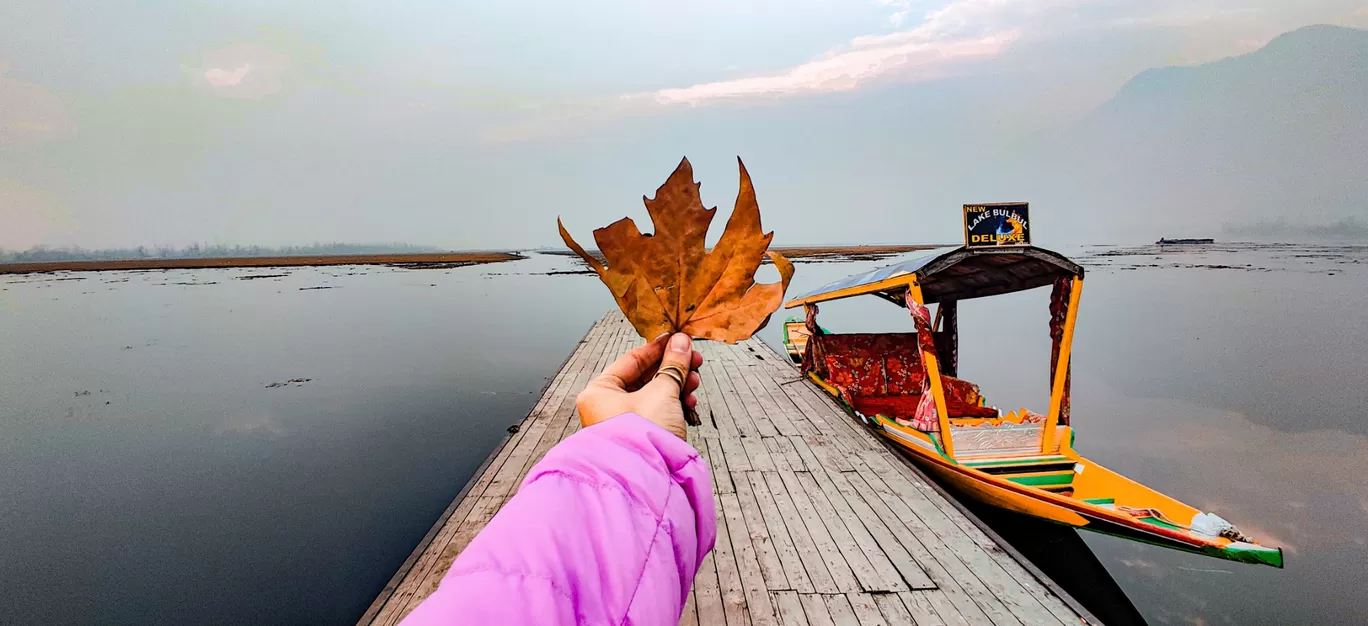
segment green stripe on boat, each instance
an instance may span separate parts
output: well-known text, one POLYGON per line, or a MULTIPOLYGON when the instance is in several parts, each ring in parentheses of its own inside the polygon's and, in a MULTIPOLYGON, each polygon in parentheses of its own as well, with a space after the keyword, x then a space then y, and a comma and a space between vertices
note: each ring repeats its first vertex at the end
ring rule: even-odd
POLYGON ((1072 472, 1062 472, 1060 473, 1031 475, 1023 476, 1004 476, 1007 480, 1021 485, 1042 487, 1048 486, 1071 485, 1074 475, 1072 472))
POLYGON ((1072 459, 1062 456, 1050 456, 1048 457, 1033 457, 1017 459, 999 460, 968 460, 964 461, 964 465, 972 467, 983 467, 998 466, 1019 465, 1026 466, 1050 463, 1068 462, 1072 459))
POLYGON ((1153 517, 1144 517, 1136 518, 1140 521, 1153 525, 1170 529, 1179 530, 1188 530, 1178 526, 1153 517))

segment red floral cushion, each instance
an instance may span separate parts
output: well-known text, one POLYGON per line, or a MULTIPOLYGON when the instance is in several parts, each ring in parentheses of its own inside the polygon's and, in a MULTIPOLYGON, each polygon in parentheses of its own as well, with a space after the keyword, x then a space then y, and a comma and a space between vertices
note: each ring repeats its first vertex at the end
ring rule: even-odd
MULTIPOLYGON (((890 417, 912 419, 921 396, 925 375, 920 356, 920 349, 916 333, 892 333, 888 334, 824 334, 810 339, 820 357, 816 369, 854 409, 866 414, 880 413, 890 417)), ((966 381, 948 376, 942 376, 950 417, 997 417, 996 408, 980 406, 979 387, 966 381)))

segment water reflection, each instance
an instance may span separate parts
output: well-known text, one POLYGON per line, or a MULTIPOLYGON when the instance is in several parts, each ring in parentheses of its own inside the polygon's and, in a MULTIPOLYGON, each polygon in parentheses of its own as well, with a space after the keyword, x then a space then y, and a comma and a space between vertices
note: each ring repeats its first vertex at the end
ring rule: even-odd
MULTIPOLYGON (((611 300, 594 277, 541 274, 576 269, 569 258, 537 256, 515 263, 442 270, 375 268, 216 270, 0 277, 0 537, 0 611, 15 622, 221 622, 347 622, 359 615, 496 442, 533 404, 541 386, 611 300)), ((1368 265, 1360 252, 1273 248, 1174 252, 1073 249, 1090 268, 1075 348, 1074 411, 1079 450, 1106 466, 1234 521, 1250 534, 1288 547, 1287 570, 1241 565, 1083 533, 1097 558, 1151 623, 1354 623, 1368 608, 1357 588, 1368 566, 1368 424, 1359 415, 1368 403, 1368 336, 1358 330, 1368 305, 1368 265)), ((1000 406, 1044 408, 1048 395, 1047 291, 1040 290, 962 305, 962 372, 1000 406)), ((906 311, 873 298, 823 305, 823 323, 836 330, 906 331, 906 311)), ((794 294, 883 262, 800 264, 792 288, 794 294)), ((778 347, 782 312, 761 336, 778 347)))
POLYGON ((0 419, 0 571, 5 623, 184 623, 188 614, 195 622, 337 623, 355 620, 500 437, 531 408, 541 387, 589 326, 612 302, 592 278, 534 275, 568 265, 557 257, 511 264, 428 271, 385 268, 303 268, 287 270, 219 270, 3 277, 0 286, 0 385, 5 390, 0 419), (267 273, 287 276, 237 280, 267 273))

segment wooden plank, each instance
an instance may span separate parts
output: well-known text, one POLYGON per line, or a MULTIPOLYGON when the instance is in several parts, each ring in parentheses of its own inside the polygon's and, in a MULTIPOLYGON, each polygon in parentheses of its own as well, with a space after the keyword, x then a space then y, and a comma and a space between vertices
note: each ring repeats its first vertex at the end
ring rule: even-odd
POLYGON ((916 624, 920 626, 946 626, 946 622, 941 618, 936 610, 930 603, 928 593, 921 591, 898 593, 899 598, 906 609, 910 613, 916 624))
POLYGON ((956 503, 950 501, 944 492, 926 481, 923 476, 913 471, 898 459, 889 460, 901 467, 903 475, 917 487, 938 508, 958 525, 970 539, 974 541, 988 557, 998 562, 1029 595, 1037 600, 1062 623, 1071 624, 1079 620, 1080 616, 1071 605, 1054 590, 1046 586, 1037 576, 1042 576, 1030 564, 1018 561, 1019 556, 1008 546, 1000 546, 979 524, 967 519, 967 513, 956 503), (969 524, 958 524, 959 520, 969 521, 969 524))
POLYGON ((859 593, 847 593, 846 597, 851 606, 858 623, 862 626, 888 626, 872 596, 867 594, 859 593))
POLYGON ((847 454, 843 453, 824 436, 790 437, 790 443, 807 465, 824 467, 831 471, 841 472, 854 470, 852 466, 847 459, 847 454))
POLYGON ((845 413, 843 409, 835 405, 835 400, 813 389, 810 384, 807 381, 781 385, 781 389, 808 419, 814 430, 833 444, 847 448, 846 454, 868 447, 860 442, 859 426, 853 423, 854 418, 845 413))
POLYGON ((799 594, 799 599, 809 626, 837 626, 829 611, 825 598, 819 594, 799 594))
POLYGON ((1042 597, 1028 592, 1021 584, 1021 578, 1029 578, 1030 574, 1008 559, 1008 566, 1016 571, 1008 573, 1001 563, 972 540, 968 533, 977 529, 957 511, 951 516, 936 506, 932 499, 941 497, 927 486, 931 497, 921 491, 917 484, 922 482, 914 476, 904 474, 906 468, 892 468, 898 463, 890 459, 885 460, 874 454, 861 456, 863 462, 875 461, 883 472, 880 476, 902 499, 921 505, 916 511, 918 516, 974 574, 1018 619, 1027 624, 1056 624, 1061 622, 1041 604, 1049 595, 1042 597))
POLYGON ((769 376, 757 371, 761 368, 741 368, 739 373, 756 404, 757 409, 767 417, 769 422, 775 429, 777 435, 786 436, 800 435, 796 425, 798 419, 796 407, 785 397, 783 404, 777 402, 763 381, 772 381, 769 376))
POLYGON ((979 611, 969 613, 975 617, 972 621, 961 611, 947 590, 942 589, 911 592, 926 601, 944 623, 950 626, 982 626, 992 623, 979 611))
POLYGON ((744 413, 737 399, 733 397, 730 387, 726 383, 725 364, 716 359, 710 361, 706 358, 699 371, 702 385, 708 386, 710 403, 721 435, 738 437, 743 434, 754 434, 755 430, 744 413))
POLYGON ((718 440, 730 472, 739 472, 750 471, 754 469, 751 458, 740 436, 731 436, 723 434, 718 440))
POLYGON ((750 622, 745 594, 742 584, 738 563, 731 540, 731 531, 725 515, 721 514, 721 504, 719 496, 717 522, 717 537, 713 554, 721 591, 725 621, 727 626, 748 626, 750 622))
POLYGON ((788 522, 780 512, 763 474, 759 472, 749 472, 747 476, 762 518, 769 532, 769 537, 790 587, 796 591, 803 593, 813 593, 815 589, 804 567, 788 529, 788 522))
POLYGON ((754 472, 735 476, 735 493, 751 543, 756 555, 766 588, 772 591, 794 589, 788 580, 778 555, 756 497, 750 475, 754 472))
POLYGON ((741 402, 746 413, 755 424, 759 434, 764 437, 772 437, 781 434, 768 412, 750 386, 749 367, 732 364, 727 364, 728 381, 732 386, 733 392, 741 402))
POLYGON ((917 626, 918 622, 914 620, 897 594, 878 594, 872 598, 888 626, 917 626))
MULTIPOLYGON (((872 548, 867 543, 860 543, 867 554, 871 554, 871 563, 876 563, 872 549, 883 555, 910 589, 935 589, 936 585, 895 536, 896 531, 886 526, 846 477, 838 472, 828 473, 820 472, 813 475, 824 478, 818 482, 832 501, 849 508, 851 517, 845 518, 850 526, 852 518, 863 526, 866 533, 877 545, 872 548)), ((862 537, 857 530, 852 527, 852 534, 862 537)), ((860 488, 869 488, 863 482, 859 482, 860 488)))
POLYGON ((821 593, 836 593, 842 590, 836 583, 829 571, 816 544, 809 534, 803 516, 789 495, 779 475, 774 472, 763 472, 763 476, 770 495, 791 539, 800 562, 815 591, 821 593))
MULTIPOLYGON (((815 508, 809 496, 799 481, 795 472, 776 472, 810 536, 837 590, 844 592, 852 592, 861 590, 860 584, 829 530, 821 515, 815 508)), ((815 575, 813 584, 818 584, 815 575)))
MULTIPOLYGON (((772 437, 762 438, 761 442, 764 447, 774 469, 778 471, 795 471, 795 469, 788 463, 788 459, 784 456, 783 451, 778 447, 777 443, 785 438, 781 437, 772 437)), ((804 468, 800 466, 797 471, 802 471, 804 468)))
POLYGON ((772 597, 778 616, 778 622, 784 626, 811 626, 796 591, 772 591, 772 597))
POLYGON ((699 616, 697 611, 696 596, 694 590, 691 589, 680 615, 679 626, 699 626, 699 616))
MULTIPOLYGON (((899 497, 888 487, 886 482, 867 470, 856 473, 863 478, 891 512, 892 518, 902 522, 910 534, 924 544, 928 560, 919 561, 940 588, 955 596, 953 589, 961 588, 972 603, 966 606, 962 601, 956 604, 961 613, 972 620, 973 611, 977 610, 996 626, 1013 626, 1022 623, 987 586, 982 583, 971 569, 946 547, 940 536, 925 526, 920 517, 899 497)), ((917 551, 907 542, 903 543, 917 557, 917 551)))
POLYGON ((722 595, 719 583, 717 567, 714 562, 714 551, 705 556, 695 577, 693 591, 697 599, 696 606, 699 623, 705 625, 720 625, 726 622, 722 595))
MULTIPOLYGON (((736 494, 719 494, 718 499, 721 517, 725 518, 741 585, 752 624, 759 626, 772 626, 776 625, 774 609, 769 597, 757 558, 755 548, 750 539, 742 511, 736 494)), ((742 481, 737 479, 738 488, 742 481)))
POLYGON ((772 471, 778 469, 771 458, 762 437, 756 436, 748 436, 746 437, 741 437, 740 441, 749 459, 752 470, 761 471, 772 471))
POLYGON ((748 471, 752 469, 751 463, 740 440, 740 435, 725 396, 725 392, 718 379, 716 365, 705 362, 700 371, 702 385, 708 387, 709 399, 719 434, 718 438, 726 464, 730 471, 748 471))
POLYGON ((860 621, 855 613, 852 605, 846 595, 829 595, 824 597, 826 606, 835 626, 860 626, 860 621))
POLYGON ((716 493, 734 493, 734 477, 729 469, 723 449, 723 444, 721 439, 708 438, 704 440, 705 446, 708 450, 715 490, 716 493))
POLYGON ((695 431, 704 437, 711 438, 716 438, 721 435, 717 425, 711 397, 717 390, 705 388, 700 373, 700 386, 693 392, 698 401, 696 408, 702 423, 698 426, 689 429, 695 431))
POLYGON ((777 470, 802 471, 809 471, 814 468, 808 466, 796 450, 788 437, 782 437, 767 438, 765 442, 772 461, 775 465, 777 470))
POLYGON ((735 419, 740 433, 746 436, 774 436, 778 434, 773 425, 758 408, 754 399, 738 373, 738 366, 734 363, 723 363, 719 371, 719 379, 731 413, 735 419))
MULTIPOLYGON (((824 521, 827 529, 864 591, 884 592, 905 591, 907 588, 890 564, 885 568, 872 564, 868 553, 863 544, 862 538, 852 535, 851 525, 827 497, 814 478, 812 473, 806 472, 795 473, 797 481, 806 492, 815 510, 824 521)), ((864 531, 857 519, 854 524, 864 531)))

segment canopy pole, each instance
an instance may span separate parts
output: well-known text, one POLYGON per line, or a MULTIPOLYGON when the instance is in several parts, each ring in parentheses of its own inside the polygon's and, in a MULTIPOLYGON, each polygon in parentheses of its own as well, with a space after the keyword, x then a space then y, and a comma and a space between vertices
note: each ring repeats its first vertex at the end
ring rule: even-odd
MULTIPOLYGON (((954 458, 954 450, 947 408, 938 360, 934 348, 934 341, 929 351, 919 339, 920 351, 925 371, 928 378, 937 410, 937 421, 941 436, 941 446, 946 456, 954 458)), ((907 297, 918 305, 925 306, 921 289, 915 280, 908 284, 908 292, 907 297)), ((917 329, 920 336, 921 329, 917 329)))
POLYGON ((1046 419, 1042 435, 1041 454, 1049 453, 1055 446, 1055 432, 1062 410, 1071 354, 1071 349, 1083 280, 1079 277, 1073 277, 1069 298, 1069 303, 1063 330, 1063 335, 1060 342, 1058 359, 1055 365, 1049 413, 1046 419))
POLYGON ((937 322, 934 336, 941 367, 944 375, 958 376, 958 339, 957 316, 957 301, 951 300, 939 303, 937 311, 937 322))

